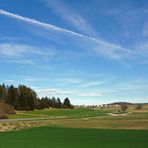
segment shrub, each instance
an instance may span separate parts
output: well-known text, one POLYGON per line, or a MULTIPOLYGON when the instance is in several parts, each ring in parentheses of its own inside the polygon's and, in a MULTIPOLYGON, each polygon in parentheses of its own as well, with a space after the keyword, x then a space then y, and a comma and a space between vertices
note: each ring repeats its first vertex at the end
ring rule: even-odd
POLYGON ((8 119, 8 116, 5 114, 0 114, 0 119, 8 119))
POLYGON ((0 102, 0 115, 7 114, 15 114, 15 110, 14 112, 13 107, 3 102, 0 102))
POLYGON ((140 104, 138 104, 135 109, 142 109, 144 107, 140 104))

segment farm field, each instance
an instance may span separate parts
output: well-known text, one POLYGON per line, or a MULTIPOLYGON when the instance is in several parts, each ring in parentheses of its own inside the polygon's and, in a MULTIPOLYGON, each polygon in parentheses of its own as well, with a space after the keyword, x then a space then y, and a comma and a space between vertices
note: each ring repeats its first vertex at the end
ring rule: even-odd
MULTIPOLYGON (((108 113, 112 113, 116 115, 120 109, 120 107, 115 107, 116 106, 112 107, 104 107, 103 109, 99 108, 95 109, 89 108, 85 108, 67 109, 47 109, 43 110, 27 111, 17 111, 16 114, 12 115, 9 115, 9 119, 29 118, 54 118, 58 117, 63 118, 78 118, 93 117, 97 117, 108 116, 108 113)), ((148 105, 144 105, 142 109, 140 110, 135 110, 136 105, 130 105, 127 112, 129 114, 128 116, 132 118, 136 117, 141 118, 148 118, 148 105)))
POLYGON ((25 118, 47 118, 52 117, 57 118, 55 117, 68 118, 74 118, 91 117, 102 116, 106 116, 108 112, 107 110, 96 110, 89 108, 78 108, 76 109, 48 109, 44 110, 28 111, 20 111, 13 115, 10 115, 9 117, 10 119, 25 118))
POLYGON ((8 131, 21 129, 34 127, 47 126, 61 127, 76 128, 88 128, 109 129, 129 129, 144 130, 148 130, 148 108, 146 104, 141 110, 134 110, 135 106, 129 106, 129 108, 127 112, 123 114, 121 114, 115 113, 120 109, 116 107, 108 107, 103 109, 102 111, 99 107, 99 109, 83 108, 69 109, 58 109, 38 110, 30 112, 21 111, 17 112, 17 114, 9 116, 9 120, 4 121, 4 123, 1 119, 0 126, 0 131, 8 131))
POLYGON ((135 106, 129 106, 128 111, 122 114, 118 114, 119 107, 107 107, 101 110, 100 108, 93 109, 89 108, 63 109, 51 109, 31 111, 21 111, 17 112, 17 114, 9 116, 9 121, 0 121, 0 131, 2 131, 0 134, 0 148, 34 148, 34 147, 39 148, 126 148, 148 148, 148 106, 144 106, 141 110, 135 110, 135 106), (24 120, 28 118, 30 120, 24 120))
POLYGON ((0 74, 0 148, 148 148, 148 46, 148 0, 23 0, 0 0, 0 65, 1 69, 0 74))
POLYGON ((36 128, 18 131, 2 133, 0 133, 0 147, 3 148, 27 148, 59 148, 120 148, 147 148, 148 146, 148 131, 142 130, 110 130, 104 129, 106 130, 100 129, 85 129, 69 128, 47 127, 39 127, 41 128, 36 128))

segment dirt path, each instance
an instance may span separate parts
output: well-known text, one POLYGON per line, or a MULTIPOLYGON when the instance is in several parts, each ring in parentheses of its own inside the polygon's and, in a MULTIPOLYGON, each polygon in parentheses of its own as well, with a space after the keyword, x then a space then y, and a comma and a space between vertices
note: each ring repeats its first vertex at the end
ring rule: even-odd
POLYGON ((116 117, 114 116, 126 116, 132 113, 130 112, 122 114, 111 113, 108 113, 108 115, 116 117))

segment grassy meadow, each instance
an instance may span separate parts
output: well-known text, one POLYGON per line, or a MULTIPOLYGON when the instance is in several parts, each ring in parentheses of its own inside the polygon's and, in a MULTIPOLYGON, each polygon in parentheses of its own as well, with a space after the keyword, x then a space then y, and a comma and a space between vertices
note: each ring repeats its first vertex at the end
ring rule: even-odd
POLYGON ((73 128, 43 127, 39 127, 41 128, 36 128, 24 130, 5 133, 0 133, 0 147, 3 148, 34 148, 86 148, 138 148, 147 148, 148 146, 148 130, 122 130, 90 129, 81 129, 73 128))
POLYGON ((104 107, 103 109, 99 108, 92 109, 92 108, 61 109, 51 109, 31 111, 20 111, 13 115, 9 116, 10 121, 6 122, 0 122, 0 148, 34 148, 34 147, 39 148, 126 148, 148 148, 148 105, 145 105, 142 109, 138 110, 135 109, 135 106, 131 105, 125 113, 118 113, 120 107, 104 107), (24 120, 28 118, 30 120, 24 120))
POLYGON ((117 114, 120 109, 120 108, 115 106, 113 107, 106 107, 102 109, 100 108, 93 109, 91 108, 86 108, 66 109, 48 109, 44 110, 28 111, 20 111, 13 115, 10 115, 9 118, 13 120, 14 118, 15 122, 4 123, 0 123, 0 126, 3 127, 3 124, 7 125, 9 128, 13 126, 14 127, 13 129, 21 128, 25 127, 44 126, 42 125, 61 127, 67 127, 74 128, 72 127, 79 128, 93 128, 114 129, 148 129, 148 105, 143 106, 143 108, 139 110, 134 109, 136 106, 131 105, 126 112, 122 114, 117 114), (30 121, 15 121, 18 119, 30 119, 30 121), (15 124, 17 124, 17 128, 15 128, 15 124))
POLYGON ((20 111, 13 115, 10 115, 9 117, 10 119, 25 118, 40 118, 38 117, 44 118, 42 117, 48 118, 52 117, 53 118, 78 118, 91 117, 102 116, 106 116, 108 112, 107 110, 96 110, 89 108, 77 108, 75 109, 49 109, 43 110, 29 111, 25 112, 27 111, 20 111))

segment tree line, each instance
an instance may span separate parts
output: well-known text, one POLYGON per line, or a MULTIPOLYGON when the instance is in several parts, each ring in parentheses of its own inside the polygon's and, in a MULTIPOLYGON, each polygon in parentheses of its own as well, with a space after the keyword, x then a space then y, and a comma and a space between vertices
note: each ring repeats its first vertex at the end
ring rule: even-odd
POLYGON ((51 107, 54 108, 73 108, 73 106, 70 102, 69 98, 65 98, 63 102, 61 102, 60 98, 51 97, 53 98, 45 97, 40 98, 36 95, 38 94, 32 89, 31 88, 24 85, 20 85, 17 87, 16 87, 12 85, 8 86, 10 85, 1 84, 3 85, 0 85, 0 102, 3 102, 8 104, 14 107, 15 110, 29 110, 42 109, 51 107))

